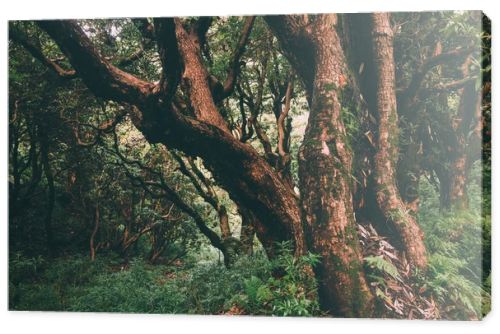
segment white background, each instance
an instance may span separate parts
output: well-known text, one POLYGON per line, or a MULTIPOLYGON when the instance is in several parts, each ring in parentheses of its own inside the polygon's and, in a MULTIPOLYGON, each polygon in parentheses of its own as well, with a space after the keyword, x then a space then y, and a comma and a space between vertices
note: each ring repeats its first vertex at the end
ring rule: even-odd
MULTIPOLYGON (((312 334, 341 332, 350 334, 360 332, 368 334, 385 333, 397 334, 446 332, 456 334, 465 333, 500 332, 499 281, 499 263, 498 252, 499 234, 497 209, 493 207, 493 310, 483 322, 410 321, 390 320, 315 319, 208 316, 136 315, 124 314, 96 314, 41 312, 8 312, 7 253, 7 227, 8 223, 7 208, 7 166, 8 162, 7 143, 7 105, 8 88, 7 71, 7 20, 22 19, 128 17, 177 16, 259 14, 280 14, 326 12, 455 10, 483 10, 493 20, 493 70, 494 74, 493 117, 493 156, 498 157, 499 152, 496 131, 500 131, 497 117, 495 80, 498 76, 497 38, 500 38, 497 27, 500 21, 499 0, 415 0, 411 1, 369 0, 328 1, 312 0, 245 0, 221 0, 127 1, 83 0, 79 1, 3 0, 0 5, 1 28, 0 35, 0 86, 2 112, 0 118, 0 156, 2 160, 0 165, 0 220, 0 333, 138 333, 212 333, 297 333, 312 334)), ((493 204, 498 197, 499 180, 494 171, 493 180, 493 204)), ((498 160, 493 158, 493 171, 498 170, 498 160)))

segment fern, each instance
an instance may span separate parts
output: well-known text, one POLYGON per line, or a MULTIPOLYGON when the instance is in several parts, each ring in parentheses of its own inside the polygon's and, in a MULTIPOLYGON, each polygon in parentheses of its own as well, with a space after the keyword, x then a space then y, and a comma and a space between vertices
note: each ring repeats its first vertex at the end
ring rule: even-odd
POLYGON ((378 271, 389 275, 395 279, 401 280, 401 277, 397 268, 391 263, 386 260, 381 256, 367 256, 366 258, 365 256, 365 261, 370 268, 378 270, 378 271))

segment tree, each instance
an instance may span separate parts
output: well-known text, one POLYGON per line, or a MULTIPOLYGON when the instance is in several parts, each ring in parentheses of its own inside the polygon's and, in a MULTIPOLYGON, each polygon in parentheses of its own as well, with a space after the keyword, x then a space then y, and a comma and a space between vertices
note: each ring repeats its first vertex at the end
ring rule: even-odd
POLYGON ((412 216, 401 199, 396 184, 396 167, 398 159, 398 124, 395 82, 395 69, 393 53, 393 34, 388 13, 376 13, 371 15, 373 20, 373 50, 378 75, 377 90, 378 130, 378 150, 375 156, 375 180, 377 191, 377 201, 387 220, 392 221, 401 237, 410 262, 424 270, 427 264, 426 250, 423 241, 423 233, 419 227, 414 216, 412 216))
POLYGON ((279 40, 293 66, 304 82, 310 107, 310 113, 305 135, 299 154, 299 170, 302 212, 308 245, 313 252, 321 255, 321 263, 314 269, 319 281, 319 295, 322 306, 334 314, 345 316, 368 316, 371 311, 373 298, 364 277, 361 251, 357 235, 351 193, 351 178, 352 153, 345 140, 346 132, 341 117, 342 104, 340 97, 342 90, 348 81, 346 65, 338 36, 334 29, 337 22, 337 15, 311 16, 282 16, 265 18, 279 40))
MULTIPOLYGON (((94 260, 101 252, 117 250, 126 262, 147 243, 147 257, 151 263, 170 261, 196 249, 196 237, 223 255, 226 266, 231 268, 241 254, 252 255, 257 238, 270 260, 279 257, 280 243, 291 244, 296 259, 314 252, 320 259, 307 274, 316 278, 321 308, 332 315, 348 317, 371 317, 378 294, 371 284, 372 274, 364 259, 368 245, 357 236, 371 224, 397 247, 399 258, 408 259, 411 270, 425 271, 429 260, 422 231, 418 223, 419 185, 425 177, 440 190, 443 208, 467 206, 468 171, 479 158, 468 150, 481 139, 481 109, 477 86, 475 46, 462 46, 458 38, 464 33, 452 33, 451 42, 445 43, 426 27, 412 36, 412 30, 436 19, 439 15, 374 13, 339 15, 332 14, 226 18, 220 17, 18 22, 10 24, 11 46, 20 62, 11 64, 15 77, 21 69, 44 74, 44 82, 29 95, 22 91, 19 78, 14 77, 10 105, 10 168, 11 218, 41 192, 47 195, 43 202, 43 228, 48 252, 57 254, 58 233, 64 235, 60 217, 69 212, 71 232, 85 237, 75 237, 94 260), (46 122, 43 116, 51 114, 55 122, 46 122), (438 156, 454 151, 446 159, 438 156), (412 47, 411 57, 404 51, 412 47), (38 107, 44 114, 33 112, 38 107)), ((445 16, 457 21, 457 26, 472 26, 468 14, 452 13, 445 16)))

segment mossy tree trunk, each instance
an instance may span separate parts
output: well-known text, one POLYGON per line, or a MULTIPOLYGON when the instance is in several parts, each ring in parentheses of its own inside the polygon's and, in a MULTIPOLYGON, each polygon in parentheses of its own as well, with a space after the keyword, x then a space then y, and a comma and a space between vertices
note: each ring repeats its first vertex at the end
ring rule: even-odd
POLYGON ((373 48, 378 77, 377 88, 377 104, 379 125, 377 142, 378 148, 375 158, 377 201, 387 220, 392 222, 396 228, 402 240, 408 258, 411 263, 420 268, 425 268, 427 264, 426 248, 423 242, 423 233, 415 219, 410 213, 401 198, 396 183, 396 166, 398 159, 398 125, 397 106, 395 86, 395 69, 393 51, 393 33, 390 23, 390 13, 373 13, 372 17, 373 23, 373 48))
POLYGON ((335 30, 337 15, 267 17, 267 21, 279 39, 296 71, 300 74, 306 86, 310 108, 310 114, 303 142, 299 152, 299 172, 302 216, 308 248, 313 252, 321 256, 320 262, 314 269, 318 281, 320 305, 333 315, 347 317, 367 317, 372 313, 373 300, 364 275, 362 255, 357 233, 352 201, 351 184, 351 176, 352 154, 346 140, 346 131, 341 118, 341 93, 348 81, 345 61, 339 39, 335 30), (295 47, 302 44, 300 48, 295 47))

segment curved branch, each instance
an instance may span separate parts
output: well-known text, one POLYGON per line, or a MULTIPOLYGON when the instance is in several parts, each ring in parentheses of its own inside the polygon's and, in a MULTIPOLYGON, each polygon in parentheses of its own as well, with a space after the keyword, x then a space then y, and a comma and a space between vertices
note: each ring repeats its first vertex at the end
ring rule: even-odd
POLYGON ((182 68, 175 29, 175 23, 173 18, 160 18, 154 20, 155 34, 157 39, 158 51, 160 55, 160 59, 162 64, 162 74, 160 82, 160 89, 167 105, 174 95, 181 78, 182 68))
POLYGON ((253 26, 255 19, 255 15, 247 17, 243 26, 239 41, 233 53, 231 63, 228 74, 223 86, 223 90, 219 96, 214 96, 216 103, 228 97, 234 90, 236 84, 236 80, 239 74, 241 66, 241 62, 240 60, 244 52, 250 36, 253 26))
POLYGON ((184 67, 182 75, 183 83, 189 95, 191 106, 197 119, 213 125, 227 132, 230 132, 226 122, 216 107, 212 93, 210 89, 208 80, 209 75, 202 61, 200 47, 195 33, 188 33, 184 28, 181 20, 176 18, 175 20, 175 31, 178 43, 179 51, 184 67))
POLYGON ((73 132, 75 136, 78 145, 84 147, 90 147, 96 145, 101 139, 103 134, 109 133, 115 129, 118 124, 122 121, 129 112, 127 109, 121 109, 114 118, 105 121, 97 126, 90 124, 82 124, 77 121, 71 121, 77 123, 76 126, 73 126, 73 132), (84 126, 92 128, 93 130, 97 132, 92 141, 88 142, 83 141, 80 137, 79 132, 79 126, 84 126))
POLYGON ((289 154, 286 141, 287 141, 286 131, 285 126, 285 119, 287 118, 291 105, 291 100, 293 88, 293 77, 288 83, 285 95, 285 103, 284 108, 279 115, 277 120, 278 134, 278 151, 279 155, 283 158, 289 154))
POLYGON ((412 78, 408 86, 401 94, 401 101, 400 105, 404 107, 408 106, 414 103, 416 97, 419 89, 427 73, 436 66, 441 65, 450 60, 456 58, 463 57, 469 54, 476 49, 473 47, 465 47, 463 48, 458 48, 448 52, 439 54, 425 60, 415 73, 412 78))
POLYGON ((12 27, 9 30, 9 38, 13 41, 24 47, 34 58, 38 60, 60 77, 62 78, 69 79, 75 78, 77 76, 75 70, 67 70, 63 68, 54 61, 53 61, 48 58, 43 54, 42 50, 29 40, 27 36, 17 28, 12 27))
POLYGON ((192 218, 202 234, 206 236, 214 247, 225 253, 226 249, 223 242, 219 236, 207 226, 203 218, 180 197, 175 190, 170 187, 165 181, 162 174, 143 164, 137 160, 130 160, 121 153, 118 144, 118 138, 116 132, 113 132, 114 140, 114 151, 123 163, 122 165, 125 169, 125 171, 130 178, 138 182, 141 187, 153 197, 166 197, 182 211, 192 218), (127 169, 126 164, 134 164, 138 166, 143 170, 145 170, 159 177, 159 182, 146 181, 141 178, 134 175, 127 169), (155 187, 163 191, 164 195, 159 195, 152 191, 149 186, 155 187))
POLYGON ((135 126, 142 132, 149 143, 160 143, 182 151, 187 155, 201 157, 205 164, 219 184, 228 191, 232 199, 239 205, 243 205, 254 213, 258 220, 255 224, 259 238, 270 256, 274 256, 276 242, 294 240, 295 253, 299 255, 304 253, 306 249, 300 221, 300 212, 292 189, 284 183, 273 169, 252 147, 241 142, 232 135, 215 105, 207 82, 208 74, 202 61, 199 49, 192 37, 184 29, 181 22, 175 19, 177 44, 184 63, 183 82, 196 118, 188 116, 179 108, 185 108, 179 104, 173 103, 167 104, 159 93, 159 86, 139 79, 110 65, 108 61, 103 60, 81 28, 73 21, 45 21, 40 23, 59 46, 90 90, 98 96, 118 102, 126 102, 132 105, 130 116, 135 126), (188 69, 188 64, 195 65, 188 69))
POLYGON ((144 104, 149 96, 155 91, 156 85, 138 78, 113 66, 106 59, 101 56, 85 33, 74 20, 67 20, 51 21, 39 21, 38 25, 47 32, 69 59, 71 63, 85 83, 94 94, 99 97, 113 99, 117 101, 135 104, 144 104))
POLYGON ((308 97, 312 97, 313 86, 315 74, 314 66, 310 66, 315 63, 315 49, 310 37, 311 24, 309 15, 280 15, 276 16, 265 16, 264 19, 274 34, 278 39, 283 50, 288 59, 296 70, 304 83, 308 97))
POLYGON ((460 89, 467 85, 467 84, 471 82, 475 82, 478 78, 477 76, 468 76, 461 79, 445 83, 441 83, 437 85, 437 86, 433 88, 434 90, 445 91, 460 89))
POLYGON ((182 173, 189 178, 199 195, 217 212, 219 219, 219 225, 222 237, 224 240, 232 236, 229 224, 229 219, 226 207, 220 203, 219 199, 213 188, 211 183, 196 166, 191 159, 189 161, 190 165, 193 170, 190 170, 180 155, 171 151, 170 153, 178 163, 182 173), (206 190, 202 188, 201 182, 206 188, 206 190))

